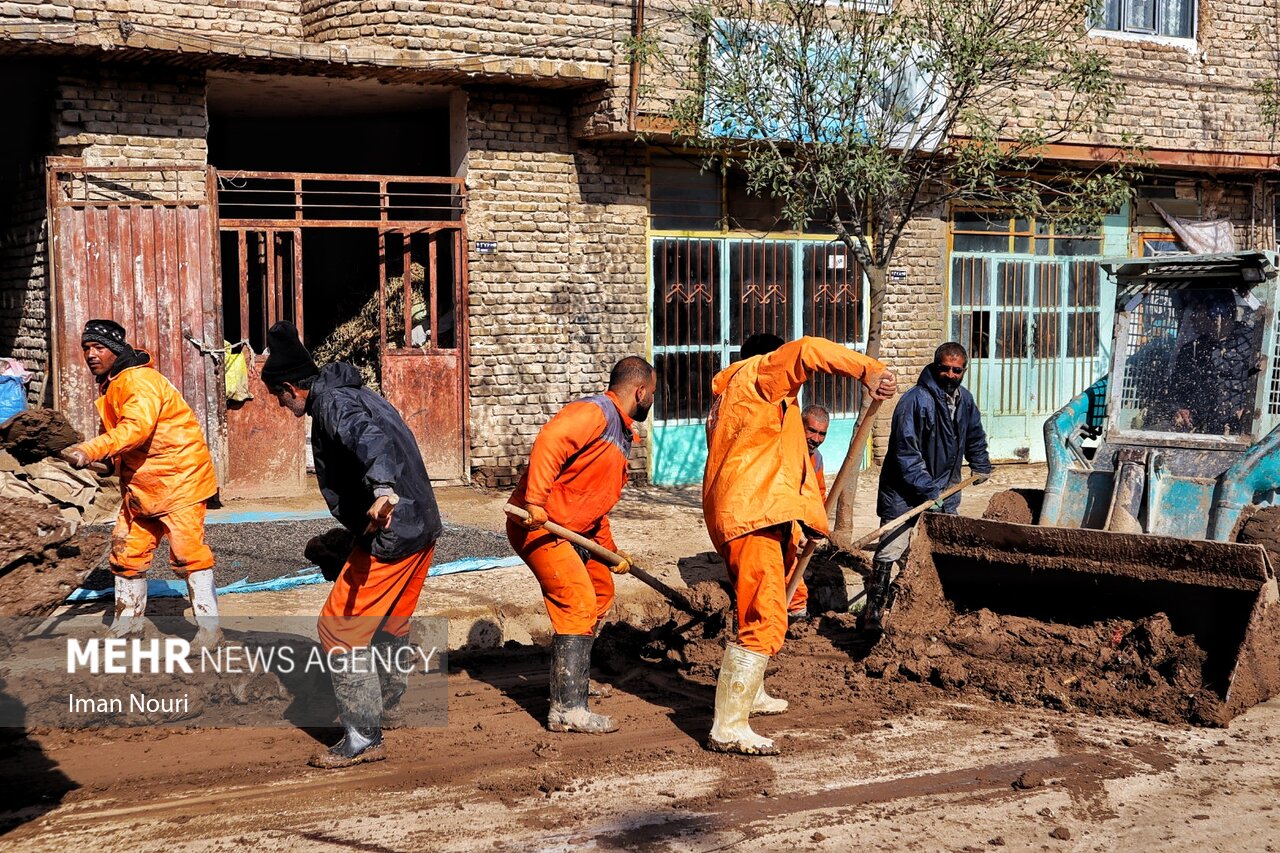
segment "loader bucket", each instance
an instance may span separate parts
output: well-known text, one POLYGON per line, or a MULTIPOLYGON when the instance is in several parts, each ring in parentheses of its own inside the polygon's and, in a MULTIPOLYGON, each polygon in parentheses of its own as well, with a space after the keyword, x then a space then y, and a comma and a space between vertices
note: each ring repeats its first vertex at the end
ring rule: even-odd
POLYGON ((1059 703, 1106 708, 1103 695, 1135 695, 1134 706, 1116 708, 1148 713, 1151 698, 1142 692, 1168 690, 1167 704, 1193 693, 1200 698, 1185 707, 1184 719, 1221 725, 1255 704, 1280 693, 1280 595, 1265 549, 1258 546, 1084 529, 1042 527, 927 513, 922 519, 898 584, 885 639, 900 649, 946 646, 975 672, 983 669, 973 658, 1000 656, 1006 664, 1034 667, 1055 686, 1059 703), (1028 647, 1039 640, 1064 646, 1031 656, 1028 647), (1163 634, 1166 652, 1152 651, 1156 629, 1163 634))

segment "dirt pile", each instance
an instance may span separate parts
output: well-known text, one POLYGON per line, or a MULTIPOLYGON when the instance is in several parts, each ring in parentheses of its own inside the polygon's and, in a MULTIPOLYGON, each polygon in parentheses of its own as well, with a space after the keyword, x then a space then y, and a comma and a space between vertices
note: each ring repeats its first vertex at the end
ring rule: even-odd
POLYGON ((1043 490, 1035 489, 1011 489, 993 495, 982 517, 985 519, 1018 524, 1035 524, 1038 520, 1043 500, 1043 490))
POLYGON ((56 456, 67 448, 83 440, 82 436, 78 433, 61 412, 52 409, 32 408, 17 414, 0 425, 0 448, 9 452, 23 465, 39 461, 47 457, 56 456))
POLYGON ((61 460, 57 455, 82 439, 61 413, 55 410, 36 408, 19 413, 0 426, 0 500, 19 499, 31 501, 52 508, 73 525, 105 521, 114 516, 119 506, 119 490, 114 478, 102 478, 87 470, 77 470, 61 460))
MULTIPOLYGON (((1083 626, 1064 625, 982 609, 963 613, 946 612, 921 622, 935 626, 923 635, 894 630, 892 618, 888 634, 878 643, 856 629, 856 616, 836 609, 791 626, 773 678, 783 695, 811 695, 823 700, 849 691, 891 707, 902 688, 940 690, 940 696, 978 694, 1001 701, 1071 711, 1124 715, 1135 714, 1168 723, 1223 724, 1223 700, 1203 679, 1207 654, 1194 637, 1177 633, 1164 613, 1140 619, 1110 619, 1083 626)), ((736 615, 728 583, 704 581, 690 587, 690 599, 719 608, 700 620, 675 611, 667 621, 647 629, 621 623, 606 625, 597 643, 595 661, 607 674, 624 675, 655 665, 704 683, 715 679, 726 643, 736 638, 736 615)))
POLYGON ((109 541, 106 531, 77 529, 54 507, 22 499, 0 500, 0 617, 7 630, 27 630, 54 610, 84 579, 104 557, 109 541))
POLYGON ((1136 620, 1111 619, 1084 626, 1062 625, 984 610, 951 616, 935 633, 925 636, 896 633, 892 629, 866 660, 866 674, 876 678, 925 682, 951 692, 976 691, 1002 701, 1105 714, 1134 713, 1168 723, 1220 724, 1221 698, 1202 681, 1206 654, 1193 637, 1177 634, 1164 613, 1136 620))

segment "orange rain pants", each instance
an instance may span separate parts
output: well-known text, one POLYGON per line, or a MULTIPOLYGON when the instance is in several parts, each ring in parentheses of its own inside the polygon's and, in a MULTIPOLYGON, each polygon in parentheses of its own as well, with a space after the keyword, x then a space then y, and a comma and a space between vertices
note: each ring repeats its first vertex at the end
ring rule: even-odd
POLYGON ((729 540, 718 550, 727 563, 730 580, 735 589, 738 613, 738 644, 751 651, 770 656, 774 655, 782 648, 787 628, 786 585, 797 565, 797 548, 798 534, 792 529, 799 526, 784 523, 757 530, 729 540))
POLYGON ((204 540, 204 526, 207 503, 201 501, 158 516, 139 516, 128 501, 124 501, 113 530, 109 560, 113 573, 123 577, 136 577, 144 574, 149 568, 160 540, 167 534, 170 544, 170 565, 179 578, 186 578, 191 572, 210 569, 214 566, 214 555, 204 540))
POLYGON ((416 610, 422 587, 430 569, 435 547, 433 542, 429 547, 397 561, 383 562, 359 546, 352 550, 322 608, 318 622, 319 637, 325 652, 368 647, 378 633, 402 638, 409 633, 409 619, 416 610))
MULTIPOLYGON (((614 601, 614 578, 608 567, 594 558, 584 561, 569 542, 543 529, 529 530, 509 517, 506 528, 509 540, 514 550, 532 570, 542 589, 545 605, 555 634, 574 635, 591 635, 597 623, 608 611, 614 601)), ((606 528, 604 537, 598 527, 594 534, 589 532, 584 535, 597 541, 611 550, 617 550, 606 528)))

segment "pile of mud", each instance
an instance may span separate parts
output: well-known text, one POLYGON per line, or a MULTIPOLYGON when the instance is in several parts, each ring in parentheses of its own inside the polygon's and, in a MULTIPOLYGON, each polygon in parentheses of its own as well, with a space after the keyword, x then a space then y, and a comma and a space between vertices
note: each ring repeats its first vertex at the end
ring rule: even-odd
POLYGON ((1043 489, 1022 489, 1004 490, 992 496, 983 514, 984 519, 1017 524, 1034 524, 1038 521, 1044 496, 1043 489))
POLYGON ((865 661, 866 674, 875 678, 929 683, 947 692, 975 691, 1001 701, 1102 714, 1136 714, 1167 723, 1222 724, 1222 700, 1202 681, 1206 654, 1193 637, 1177 633, 1164 613, 1135 620, 1111 619, 1084 626, 1060 625, 983 609, 953 616, 928 637, 894 632, 893 627, 865 661))
MULTIPOLYGON (((1193 636, 1178 634, 1164 613, 1138 619, 1109 619, 1085 626, 1064 625, 982 609, 963 613, 945 612, 925 621, 936 627, 922 635, 895 631, 891 615, 888 632, 879 641, 858 631, 852 613, 832 610, 790 627, 786 646, 771 669, 770 682, 783 696, 835 691, 875 697, 889 708, 902 688, 936 690, 939 701, 973 694, 1004 702, 1107 715, 1139 715, 1167 723, 1225 725, 1222 699, 1204 680, 1206 653, 1193 636), (821 659, 814 659, 813 649, 822 649, 821 659)), ((604 672, 618 675, 644 666, 675 670, 692 681, 714 681, 727 643, 736 640, 736 613, 727 582, 702 581, 690 587, 689 598, 715 611, 699 619, 674 611, 668 620, 648 628, 619 623, 607 625, 598 639, 594 659, 604 672)))
POLYGON ((77 470, 59 458, 61 452, 82 439, 62 413, 51 409, 34 408, 17 414, 0 425, 0 501, 15 499, 30 501, 52 508, 73 525, 101 522, 112 518, 119 509, 120 494, 114 478, 101 478, 88 470, 77 470))
POLYGON ((55 457, 67 448, 84 440, 62 413, 56 410, 40 408, 33 408, 17 414, 0 425, 0 448, 11 454, 20 464, 27 465, 49 457, 55 457))
POLYGON ((686 599, 702 612, 696 617, 673 608, 670 617, 650 627, 637 626, 622 622, 610 623, 602 629, 593 649, 593 661, 605 671, 617 675, 628 672, 638 664, 659 664, 672 667, 699 677, 714 677, 722 658, 725 640, 736 636, 735 611, 728 583, 708 580, 692 584, 685 593, 686 599))
POLYGON ((77 529, 53 507, 22 499, 0 500, 0 620, 5 632, 15 631, 21 633, 35 626, 77 588, 105 555, 109 542, 107 532, 99 530, 77 529))

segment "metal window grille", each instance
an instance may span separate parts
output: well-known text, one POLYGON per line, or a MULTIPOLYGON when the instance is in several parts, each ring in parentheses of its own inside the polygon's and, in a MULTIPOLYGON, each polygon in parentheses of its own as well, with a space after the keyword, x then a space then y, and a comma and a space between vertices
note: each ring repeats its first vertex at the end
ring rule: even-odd
MULTIPOLYGON (((705 418, 711 403, 711 380, 717 372, 736 358, 740 342, 751 333, 770 333, 786 339, 813 333, 849 345, 862 344, 864 332, 865 279, 859 266, 843 245, 817 241, 660 237, 651 242, 653 352, 660 376, 655 412, 656 421, 693 423, 705 418)), ((857 412, 857 382, 825 375, 807 384, 801 393, 801 403, 819 402, 837 416, 857 412)))
POLYGON ((1121 404, 1122 410, 1138 410, 1144 408, 1150 400, 1166 397, 1172 348, 1177 332, 1178 322, 1173 293, 1169 291, 1155 291, 1145 295, 1130 313, 1129 330, 1126 343, 1121 404))
MULTIPOLYGON (((1268 413, 1272 415, 1280 414, 1280 333, 1276 337, 1275 350, 1273 354, 1272 367, 1268 392, 1268 413)), ((1280 323, 1280 311, 1277 315, 1277 322, 1280 323)))

